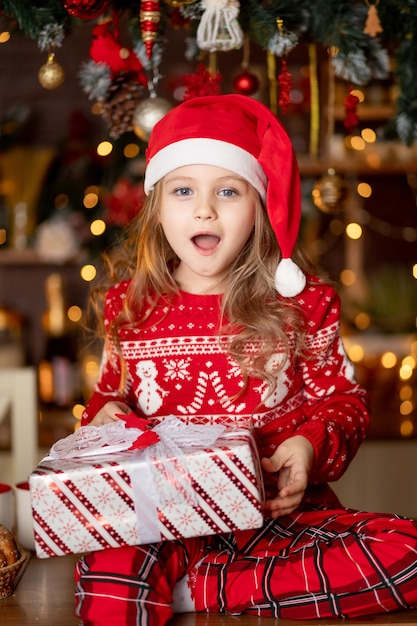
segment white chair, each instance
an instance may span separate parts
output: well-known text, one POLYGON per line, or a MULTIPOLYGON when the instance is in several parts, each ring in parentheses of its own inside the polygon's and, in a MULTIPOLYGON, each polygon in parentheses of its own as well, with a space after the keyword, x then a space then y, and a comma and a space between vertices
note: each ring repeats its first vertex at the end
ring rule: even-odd
POLYGON ((26 480, 39 462, 38 439, 38 403, 36 370, 31 367, 5 369, 0 368, 0 423, 10 412, 11 422, 11 452, 0 452, 0 481, 12 484, 26 480))

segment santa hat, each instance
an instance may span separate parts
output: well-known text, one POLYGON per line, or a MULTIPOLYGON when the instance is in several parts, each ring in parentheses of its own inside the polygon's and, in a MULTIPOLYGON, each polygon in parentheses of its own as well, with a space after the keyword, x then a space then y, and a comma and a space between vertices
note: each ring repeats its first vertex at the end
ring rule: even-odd
POLYGON ((250 182, 258 191, 265 205, 269 219, 276 236, 282 255, 275 274, 275 287, 280 294, 287 297, 295 296, 304 289, 306 281, 304 274, 291 258, 298 234, 301 214, 301 189, 298 168, 292 144, 286 132, 277 118, 265 105, 249 97, 235 94, 192 98, 175 107, 156 124, 151 135, 146 153, 147 164, 144 184, 145 194, 149 193, 157 182, 176 168, 194 164, 213 165, 232 171, 250 182))

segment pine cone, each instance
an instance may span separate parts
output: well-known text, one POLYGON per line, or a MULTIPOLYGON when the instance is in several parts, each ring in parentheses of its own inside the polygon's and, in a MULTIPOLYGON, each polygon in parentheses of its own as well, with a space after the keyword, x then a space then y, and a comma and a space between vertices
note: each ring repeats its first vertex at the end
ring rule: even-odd
POLYGON ((145 88, 134 77, 134 75, 128 72, 120 72, 114 77, 110 86, 108 89, 106 98, 102 104, 102 114, 109 128, 110 137, 117 139, 124 133, 133 130, 132 120, 134 111, 139 103, 145 95, 145 88))

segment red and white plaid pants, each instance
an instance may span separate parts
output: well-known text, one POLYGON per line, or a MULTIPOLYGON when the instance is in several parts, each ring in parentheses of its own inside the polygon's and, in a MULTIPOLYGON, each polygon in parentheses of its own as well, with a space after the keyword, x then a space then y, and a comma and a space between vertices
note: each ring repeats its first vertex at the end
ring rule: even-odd
POLYGON ((177 581, 187 575, 197 611, 237 614, 243 613, 298 620, 335 617, 352 617, 417 607, 417 524, 411 520, 392 515, 367 513, 346 509, 315 508, 266 522, 262 529, 227 535, 100 551, 81 558, 76 567, 76 613, 87 626, 164 626, 172 615, 172 593, 177 581))

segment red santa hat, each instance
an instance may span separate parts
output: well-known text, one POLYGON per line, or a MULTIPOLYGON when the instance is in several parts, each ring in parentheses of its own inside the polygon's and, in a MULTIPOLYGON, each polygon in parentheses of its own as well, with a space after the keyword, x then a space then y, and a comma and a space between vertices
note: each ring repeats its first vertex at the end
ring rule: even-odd
POLYGON ((275 274, 275 287, 282 296, 291 297, 300 293, 305 287, 306 279, 303 273, 291 258, 298 234, 301 214, 301 190, 299 172, 292 144, 282 125, 268 107, 250 97, 234 94, 195 97, 175 107, 156 124, 152 132, 146 153, 147 164, 144 185, 145 193, 149 194, 157 182, 176 168, 192 164, 213 165, 227 169, 243 177, 257 189, 265 206, 271 224, 276 236, 282 255, 275 274))

